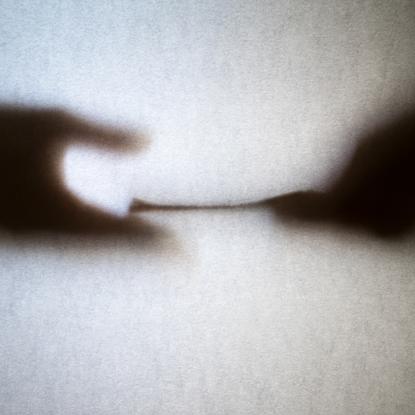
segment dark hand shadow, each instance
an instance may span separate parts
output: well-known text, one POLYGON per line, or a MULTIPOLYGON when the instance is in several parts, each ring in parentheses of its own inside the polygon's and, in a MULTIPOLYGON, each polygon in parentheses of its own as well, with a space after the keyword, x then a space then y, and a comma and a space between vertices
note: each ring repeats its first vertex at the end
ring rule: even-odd
POLYGON ((307 191, 288 194, 268 200, 266 204, 272 207, 279 216, 302 221, 329 222, 348 227, 364 229, 383 238, 397 238, 411 232, 415 225, 415 111, 409 111, 391 121, 385 122, 372 132, 361 138, 352 158, 340 177, 333 182, 326 193, 307 191))
POLYGON ((14 233, 30 233, 42 231, 93 235, 128 234, 137 234, 147 237, 153 237, 160 231, 151 225, 135 217, 118 218, 80 201, 65 186, 61 172, 63 152, 69 144, 78 141, 94 146, 104 147, 116 151, 129 151, 134 149, 137 143, 130 138, 125 132, 97 125, 61 110, 51 109, 24 108, 9 106, 0 106, 0 226, 14 233))

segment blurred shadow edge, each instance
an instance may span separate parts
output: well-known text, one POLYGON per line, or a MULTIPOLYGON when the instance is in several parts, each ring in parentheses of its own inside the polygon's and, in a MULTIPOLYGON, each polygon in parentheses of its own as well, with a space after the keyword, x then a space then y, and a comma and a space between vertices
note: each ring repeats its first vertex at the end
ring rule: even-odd
POLYGON ((355 151, 345 168, 324 193, 312 191, 300 191, 270 199, 264 202, 268 206, 281 218, 293 220, 297 223, 313 222, 320 223, 327 222, 347 228, 364 230, 381 238, 396 239, 413 232, 415 225, 415 107, 390 120, 380 120, 375 128, 358 139, 355 151))
POLYGON ((61 171, 62 157, 67 146, 76 139, 89 145, 107 148, 114 151, 129 151, 135 148, 135 143, 126 132, 87 121, 64 110, 55 108, 40 108, 2 104, 0 110, 0 227, 10 233, 17 234, 57 233, 107 237, 111 236, 134 235, 143 241, 153 240, 164 233, 161 228, 152 225, 134 215, 122 219, 103 212, 79 200, 65 187, 61 171))

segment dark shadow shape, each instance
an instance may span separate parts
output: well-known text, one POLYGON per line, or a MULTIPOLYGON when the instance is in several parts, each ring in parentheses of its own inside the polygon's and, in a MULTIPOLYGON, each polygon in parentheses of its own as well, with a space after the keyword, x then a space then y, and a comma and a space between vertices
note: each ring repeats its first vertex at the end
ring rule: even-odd
POLYGON ((125 234, 141 235, 145 238, 155 236, 158 232, 157 228, 135 217, 117 218, 78 200, 65 186, 61 172, 62 156, 67 145, 76 141, 107 148, 116 151, 129 151, 135 148, 136 144, 129 135, 122 131, 97 125, 58 109, 0 106, 0 226, 13 233, 54 232, 94 235, 125 234))
POLYGON ((415 225, 415 111, 410 111, 391 121, 384 123, 361 139, 351 160, 339 178, 333 182, 328 191, 323 193, 311 191, 299 192, 283 195, 264 202, 273 208, 277 214, 289 219, 318 222, 331 222, 347 227, 364 229, 383 238, 394 238, 403 236, 413 230, 415 225))

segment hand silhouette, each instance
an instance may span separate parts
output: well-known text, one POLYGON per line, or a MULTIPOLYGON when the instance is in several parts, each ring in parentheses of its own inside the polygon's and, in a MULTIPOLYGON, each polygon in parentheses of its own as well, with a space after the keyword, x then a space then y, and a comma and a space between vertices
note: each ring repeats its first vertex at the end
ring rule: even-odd
POLYGON ((69 144, 77 142, 118 151, 128 151, 134 148, 134 142, 126 133, 115 129, 101 127, 61 110, 53 109, 21 108, 9 106, 1 106, 0 114, 0 226, 10 230, 24 232, 44 230, 52 231, 88 233, 151 232, 151 226, 132 218, 117 218, 79 200, 65 187, 62 175, 62 158, 65 150, 69 144))
POLYGON ((339 178, 331 186, 327 192, 321 193, 310 191, 293 193, 275 198, 267 202, 278 214, 297 219, 317 221, 331 221, 346 226, 364 228, 380 236, 387 237, 394 237, 402 235, 412 230, 415 224, 415 112, 412 111, 382 125, 361 139, 350 162, 339 178))

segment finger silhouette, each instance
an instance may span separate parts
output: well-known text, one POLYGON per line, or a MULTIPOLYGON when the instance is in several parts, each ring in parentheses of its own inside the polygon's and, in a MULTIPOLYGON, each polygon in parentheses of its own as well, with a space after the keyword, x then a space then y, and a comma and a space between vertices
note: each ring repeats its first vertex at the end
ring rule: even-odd
POLYGON ((62 110, 46 108, 23 108, 11 106, 0 106, 0 226, 12 231, 27 232, 41 230, 86 233, 111 233, 138 232, 152 234, 154 230, 151 226, 134 218, 117 218, 79 200, 65 187, 62 175, 62 158, 65 150, 69 144, 77 142, 118 151, 129 151, 136 147, 136 141, 124 131, 103 127, 62 110))
POLYGON ((297 192, 272 199, 267 202, 280 215, 301 220, 324 221, 331 221, 342 225, 366 229, 382 237, 397 237, 412 231, 415 225, 415 111, 409 111, 394 119, 384 122, 359 140, 353 156, 345 169, 329 188, 327 192, 321 193, 311 191, 297 192))

